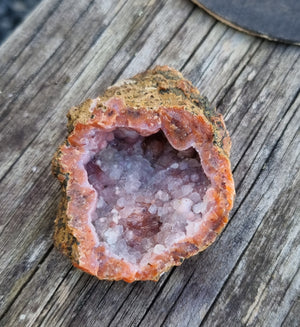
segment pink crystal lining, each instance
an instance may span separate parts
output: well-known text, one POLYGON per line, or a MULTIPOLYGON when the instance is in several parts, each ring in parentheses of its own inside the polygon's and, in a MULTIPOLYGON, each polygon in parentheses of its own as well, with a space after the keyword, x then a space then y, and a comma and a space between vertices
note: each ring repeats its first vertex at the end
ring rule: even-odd
POLYGON ((89 183, 97 190, 97 207, 92 218, 100 243, 105 246, 111 255, 129 262, 143 266, 151 259, 152 253, 161 254, 174 244, 193 234, 191 223, 199 221, 206 210, 206 205, 203 199, 210 184, 201 167, 199 156, 193 148, 183 151, 176 151, 160 133, 144 138, 132 130, 124 129, 115 129, 114 138, 108 144, 106 148, 101 150, 87 165, 89 183))

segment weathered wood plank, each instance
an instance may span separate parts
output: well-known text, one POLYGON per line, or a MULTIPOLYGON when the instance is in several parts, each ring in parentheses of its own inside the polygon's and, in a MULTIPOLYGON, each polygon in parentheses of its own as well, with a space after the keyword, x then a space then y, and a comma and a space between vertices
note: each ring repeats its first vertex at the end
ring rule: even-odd
MULTIPOLYGON (((83 88, 82 84, 89 85, 84 76, 87 78, 90 77, 95 70, 94 67, 96 66, 100 71, 107 62, 109 54, 109 46, 106 50, 106 56, 102 56, 101 62, 99 59, 101 57, 97 57, 95 60, 91 61, 88 55, 85 62, 89 66, 85 73, 82 73, 80 82, 76 81, 78 87, 69 92, 77 95, 80 93, 79 88, 83 88), (99 60, 98 64, 95 63, 99 60)), ((15 173, 16 172, 20 173, 20 176, 10 177, 10 182, 8 179, 3 181, 4 185, 7 189, 7 193, 12 195, 12 197, 16 195, 17 190, 24 192, 35 182, 31 179, 30 181, 30 177, 24 184, 24 170, 15 169, 15 173), (18 181, 17 185, 11 179, 14 179, 18 181), (23 181, 23 185, 19 185, 22 183, 23 181), (10 184, 8 183, 13 182, 10 184)), ((58 116, 55 116, 55 120, 57 125, 56 128, 60 125, 61 127, 61 133, 65 133, 65 117, 64 119, 65 112, 60 110, 61 107, 71 106, 71 103, 68 103, 68 98, 66 94, 62 101, 63 103, 60 102, 46 118, 44 117, 29 117, 35 121, 37 119, 41 119, 43 124, 42 131, 47 131, 47 126, 45 129, 45 124, 49 123, 49 119, 58 113, 58 116)), ((127 6, 129 7, 124 8, 125 12, 120 12, 118 16, 115 19, 116 21, 114 26, 112 26, 112 30, 109 29, 105 35, 110 35, 114 33, 114 28, 115 30, 120 23, 127 23, 128 25, 125 30, 128 32, 131 24, 135 25, 137 23, 134 21, 120 21, 120 17, 126 16, 126 10, 132 12, 131 6, 127 6)), ((8 216, 12 210, 11 203, 14 203, 12 198, 7 199, 7 195, 5 195, 5 199, 4 205, 10 203, 8 207, 3 207, 3 216, 8 216)), ((108 37, 104 40, 100 39, 98 46, 100 52, 99 56, 103 55, 102 48, 107 47, 109 43, 111 43, 108 37), (100 41, 104 41, 102 44, 100 41)), ((36 106, 35 101, 39 102, 38 98, 34 100, 31 105, 33 111, 36 106)), ((84 98, 79 95, 77 99, 77 104, 84 98)), ((52 145, 53 150, 56 147, 58 142, 57 142, 52 145)), ((140 7, 136 8, 138 14, 140 7)), ((105 87, 101 85, 102 91, 105 87)), ((151 12, 151 7, 147 9, 151 12)), ((147 19, 151 21, 151 16, 147 19)), ((122 36, 126 38, 126 33, 122 36)), ((114 50, 117 51, 116 44, 114 50)), ((18 206, 17 202, 14 206, 18 206)), ((61 141, 62 137, 61 135, 60 139, 61 141)), ((105 77, 108 78, 107 74, 105 77)), ((38 132, 41 133, 41 130, 38 132)), ((1 200, 4 200, 2 197, 1 200)))
MULTIPOLYGON (((142 65, 143 69, 150 66, 160 53, 173 37, 177 35, 177 31, 181 25, 185 23, 187 19, 191 16, 193 9, 193 5, 189 3, 188 5, 183 2, 173 3, 170 1, 165 1, 165 5, 160 10, 151 22, 144 28, 140 34, 136 35, 131 35, 117 52, 105 69, 99 74, 97 76, 87 91, 87 96, 92 98, 98 96, 103 90, 103 81, 105 78, 105 88, 116 82, 118 80, 132 76, 142 69, 136 70, 137 67, 142 65), (96 86, 101 84, 101 88, 96 86)), ((78 88, 82 83, 84 81, 79 81, 78 88)), ((142 15, 146 15, 144 11, 142 15)))
MULTIPOLYGON (((58 186, 54 180, 50 175, 49 164, 56 147, 62 140, 65 133, 65 115, 66 111, 59 111, 60 105, 58 109, 53 111, 51 116, 46 123, 47 124, 38 135, 31 145, 26 150, 26 155, 23 155, 14 167, 14 173, 7 176, 3 179, 2 184, 6 190, 6 194, 2 194, 3 207, 1 207, 2 213, 1 218, 7 217, 2 226, 2 234, 0 248, 2 252, 1 261, 1 270, 3 273, 3 280, 7 280, 1 291, 1 293, 5 302, 2 308, 9 304, 14 295, 17 294, 23 283, 19 283, 16 289, 11 286, 8 281, 15 282, 21 279, 21 276, 26 275, 28 270, 32 271, 32 266, 38 265, 40 259, 43 255, 44 251, 40 252, 35 261, 30 260, 30 265, 24 265, 25 271, 18 269, 18 264, 20 257, 28 255, 24 251, 29 250, 28 257, 38 241, 35 238, 37 231, 46 231, 42 234, 47 240, 45 246, 52 242, 49 233, 49 227, 52 233, 51 228, 56 209, 56 202, 51 211, 53 216, 48 220, 45 214, 43 206, 41 206, 43 202, 47 203, 57 192, 58 186), (48 152, 42 157, 36 154, 43 153, 45 148, 53 150, 48 152), (20 206, 24 201, 28 206, 28 211, 24 211, 24 207, 20 206), (8 243, 12 251, 6 251, 8 243), (6 296, 6 292, 13 291, 9 296, 6 296), (40 184, 44 189, 36 189, 40 184), (46 217, 40 221, 40 216, 46 217), (41 198, 36 197, 37 192, 41 198), (26 220, 23 219, 24 216, 29 218, 26 220), (21 202, 15 201, 16 197, 21 202), (46 134, 42 134, 45 130, 46 134)), ((127 25, 126 30, 132 31, 130 42, 123 45, 125 50, 133 45, 140 46, 135 41, 135 37, 139 36, 139 29, 135 26, 134 32, 129 25, 137 22, 126 20, 127 25)), ((91 63, 87 57, 89 68, 86 72, 86 77, 89 77, 94 69, 95 61, 91 63)), ((126 17, 126 11, 132 12, 132 3, 120 12, 119 17, 126 17)), ((117 25, 112 27, 112 31, 108 31, 107 34, 111 35, 120 23, 117 16, 115 20, 117 25)), ((111 71, 108 70, 104 76, 100 76, 105 80, 111 78, 111 71)), ((100 50, 110 40, 106 39, 103 45, 99 40, 98 46, 100 50)), ((68 98, 64 100, 64 108, 69 107, 68 98)), ((140 14, 141 7, 137 5, 135 13, 140 14)), ((191 4, 186 10, 187 15, 193 7, 191 4)), ((168 8, 161 12, 162 17, 169 10, 168 8)), ((33 109, 38 99, 34 99, 32 103, 33 109)), ((147 11, 145 13, 149 22, 153 16, 146 15, 147 11)), ((76 81, 79 89, 83 82, 76 81)), ((172 30, 176 30, 176 21, 172 26, 172 30)), ((77 94, 78 89, 74 89, 72 95, 77 94)), ((95 88, 98 90, 97 82, 94 82, 95 88)), ((178 9, 175 5, 174 12, 178 9)), ((151 12, 151 7, 147 8, 151 12)), ((156 25, 152 25, 153 30, 156 25)), ((101 70, 101 65, 97 65, 101 70)), ((34 121, 36 118, 31 117, 34 121)))
POLYGON ((57 185, 51 182, 50 172, 42 172, 37 184, 32 189, 29 195, 23 197, 23 202, 12 216, 17 218, 12 220, 8 230, 4 230, 1 236, 1 280, 0 284, 1 304, 1 315, 5 312, 22 288, 36 271, 40 263, 44 260, 44 256, 52 246, 52 242, 51 235, 53 231, 52 222, 55 216, 53 211, 57 209, 58 202, 57 185), (51 199, 48 194, 53 195, 51 199), (37 205, 40 209, 35 209, 37 205))
MULTIPOLYGON (((300 179, 299 173, 299 161, 292 164, 292 172, 291 177, 295 176, 295 180, 290 180, 290 185, 277 194, 277 201, 275 201, 257 230, 252 240, 225 286, 204 323, 205 326, 221 325, 230 320, 234 326, 246 325, 251 326, 261 326, 265 325, 280 326, 289 310, 292 302, 299 296, 300 282, 299 276, 300 256, 299 235, 300 237, 299 214, 300 207, 299 202, 300 179)), ((292 159, 294 151, 299 149, 299 136, 295 135, 287 149, 292 159)), ((291 119, 300 119, 299 115, 291 119)), ((280 168, 284 170, 284 164, 280 168)), ((277 184, 276 179, 273 184, 277 184)))
MULTIPOLYGON (((213 284, 215 278, 219 284, 221 278, 226 278, 226 266, 231 265, 237 256, 242 253, 242 248, 246 246, 251 237, 254 225, 259 223, 264 217, 263 212, 256 213, 254 216, 252 212, 256 207, 255 202, 260 196, 269 189, 263 180, 259 185, 255 184, 255 188, 253 188, 253 184, 257 179, 260 174, 265 173, 263 169, 265 163, 272 149, 280 138, 282 131, 285 127, 288 121, 286 120, 281 122, 275 131, 264 141, 265 145, 256 156, 254 163, 248 160, 247 156, 234 147, 232 158, 244 158, 248 165, 248 169, 244 169, 237 175, 235 171, 235 180, 240 178, 244 181, 237 188, 237 195, 236 204, 234 212, 235 215, 216 245, 213 245, 219 248, 212 256, 219 261, 215 263, 211 262, 211 257, 205 258, 202 263, 204 267, 199 268, 197 274, 194 278, 190 286, 186 285, 182 296, 175 307, 172 310, 172 322, 179 318, 178 313, 186 303, 192 302, 194 305, 190 310, 189 315, 192 319, 189 323, 185 313, 186 324, 197 325, 206 313, 209 306, 206 299, 212 298, 211 293, 220 287, 213 284), (197 277, 201 279, 206 286, 200 287, 196 287, 197 277), (206 267, 209 267, 214 272, 210 277, 206 275, 206 267), (227 230, 229 227, 231 231, 230 235, 227 239, 227 230), (222 250, 222 246, 228 251, 225 255, 222 250), (197 314, 201 307, 201 315, 197 314), (250 221, 252 221, 252 225, 248 226, 250 221), (223 244, 224 237, 226 240, 223 244)), ((256 115, 259 116, 265 112, 269 113, 268 120, 265 121, 265 128, 273 120, 277 126, 276 118, 280 122, 280 116, 271 117, 273 112, 261 107, 259 112, 255 109, 256 115)), ((251 136, 251 130, 246 129, 247 124, 243 125, 238 124, 244 139, 245 134, 251 136)), ((289 163, 282 173, 281 181, 288 183, 289 179, 288 171, 289 163)), ((149 316, 149 320, 145 324, 149 323, 154 314, 164 300, 162 297, 149 316)), ((248 116, 248 126, 252 126, 253 115, 250 115, 252 110, 256 108, 255 104, 249 111, 248 116)), ((254 145, 254 149, 259 149, 260 140, 260 134, 254 134, 255 139, 258 144, 254 145)), ((279 187, 273 194, 266 193, 272 198, 271 203, 276 200, 276 194, 281 191, 279 187)), ((294 93, 297 93, 299 79, 294 78, 294 93)), ((286 108, 282 107, 280 102, 275 106, 285 114, 286 108)), ((240 144, 235 135, 240 136, 237 134, 233 134, 233 144, 240 144)), ((270 88, 269 90, 277 101, 276 91, 270 88)), ((273 174, 271 169, 269 173, 271 180, 278 174, 273 174)), ((160 320, 163 313, 159 312, 157 315, 160 320)), ((279 68, 278 75, 274 79, 279 78, 281 72, 279 68)), ((252 154, 253 150, 250 148, 248 152, 252 154)), ((286 91, 290 87, 286 84, 286 91)), ((269 71, 272 74, 272 65, 269 71)), ((264 133, 265 129, 263 129, 259 132, 264 133)), ((280 98, 284 103, 285 98, 280 98)), ((244 110, 240 105, 239 110, 244 110)), ((267 202, 264 210, 267 210, 267 202)), ((289 98, 292 102, 293 96, 289 98)), ((206 252, 212 251, 209 248, 206 252)), ((293 113, 295 112, 296 108, 294 108, 293 113)), ((270 99, 273 97, 269 95, 270 99)), ((244 117, 246 117, 245 110, 244 117)))
MULTIPOLYGON (((240 154, 239 155, 242 153, 236 152, 235 153, 235 150, 233 147, 234 153, 238 154, 236 155, 240 154)), ((159 310, 159 307, 158 309, 159 305, 160 304, 158 304, 156 309, 159 310)), ((249 121, 248 124, 251 125, 251 121, 249 121)), ((269 68, 271 68, 270 73, 272 71, 272 67, 269 68)), ((241 127, 244 128, 245 130, 245 127, 241 127)), ((277 107, 280 108, 280 106, 277 107)), ((200 295, 199 295, 200 297, 202 296, 200 295)), ((160 303, 161 305, 163 304, 161 303, 160 303)), ((265 71, 264 74, 266 73, 265 71)), ((158 315, 160 314, 159 312, 158 315)), ((278 119, 280 119, 279 117, 278 119)), ((148 323, 150 323, 149 321, 148 323)), ((280 74, 280 71, 279 72, 280 74)), ((297 83, 297 80, 296 81, 297 83)), ((296 85, 297 87, 297 84, 296 85)), ((240 108, 241 110, 241 107, 240 108)), ((162 301, 163 303, 163 300, 162 301)), ((155 312, 155 309, 154 310, 155 312)))
MULTIPOLYGON (((2 168, 1 172, 5 173, 15 159, 20 155, 20 151, 29 143, 40 128, 38 116, 46 118, 49 109, 45 103, 46 93, 49 102, 49 88, 56 92, 57 99, 64 90, 62 86, 65 84, 64 76, 53 76, 53 74, 58 67, 54 70, 49 71, 49 67, 53 67, 54 63, 63 59, 62 53, 69 48, 69 53, 64 53, 67 58, 74 52, 76 48, 72 48, 71 43, 67 41, 70 36, 70 32, 89 4, 87 1, 83 1, 80 6, 73 6, 71 2, 60 2, 55 11, 56 15, 50 16, 43 27, 22 52, 17 60, 7 69, 3 73, 5 78, 1 80, 0 88, 2 92, 1 95, 1 116, 0 127, 3 132, 1 135, 1 164, 2 168), (35 97, 39 97, 41 106, 38 110, 34 110, 30 104, 35 97), (15 126, 11 126, 8 122, 15 118, 15 126), (16 119, 21 114, 22 112, 22 119, 16 119), (64 20, 57 18, 65 16, 64 20)), ((2 49, 10 53, 9 49, 2 49)), ((65 61, 60 61, 61 65, 65 61)))
POLYGON ((299 296, 298 296, 292 305, 290 309, 290 310, 285 318, 285 319, 282 324, 283 327, 297 327, 299 324, 300 316, 299 318, 300 306, 300 300, 299 296))
MULTIPOLYGON (((174 298, 171 298, 170 303, 173 303, 174 302, 174 298)), ((245 72, 246 76, 248 76, 247 72, 245 72)), ((164 300, 164 305, 166 302, 164 298, 164 300)), ((277 135, 277 139, 279 136, 280 135, 277 135)), ((173 287, 174 287, 172 284, 170 285, 173 287)), ((124 310, 127 309, 126 306, 124 310)), ((179 283, 178 283, 179 285, 181 284, 179 283)), ((174 293, 173 294, 174 296, 174 293)))
MULTIPOLYGON (((137 315, 138 322, 140 315, 141 317, 146 309, 145 303, 152 301, 156 293, 165 282, 166 276, 164 276, 158 283, 148 282, 135 284, 135 286, 122 283, 118 283, 109 289, 109 295, 104 301, 102 297, 98 297, 101 290, 106 287, 107 282, 98 281, 97 284, 90 282, 87 290, 81 288, 82 283, 80 282, 72 292, 68 291, 69 287, 67 283, 59 289, 60 293, 56 292, 51 300, 50 305, 44 309, 45 315, 42 326, 49 326, 53 325, 58 326, 64 326, 64 320, 71 321, 73 325, 84 320, 87 316, 92 315, 89 319, 93 319, 94 325, 97 325, 97 320, 100 321, 104 325, 108 324, 110 320, 118 313, 118 309, 124 306, 125 301, 132 304, 127 306, 129 313, 129 315, 133 313, 133 307, 137 315), (97 310, 101 317, 101 320, 96 317, 91 309, 87 310, 85 309, 86 303, 90 303, 91 300, 98 305, 93 310, 97 310), (132 297, 132 291, 139 295, 135 296, 133 301, 128 302, 132 297), (59 307, 55 307, 58 300, 60 304, 59 307), (104 306, 109 310, 100 310, 104 306), (82 297, 81 299, 77 299, 79 293, 82 297), (110 305, 109 300, 113 300, 110 305), (125 297, 125 289, 127 295, 125 297), (81 314, 81 308, 83 309, 81 314), (67 310, 67 315, 65 312, 67 310)), ((40 316, 35 324, 39 325, 40 316)), ((97 281, 94 277, 92 281, 97 281)))
MULTIPOLYGON (((29 257, 32 250, 30 245, 34 246, 38 240, 36 236, 39 231, 43 231, 42 237, 48 238, 45 247, 52 243, 49 229, 55 215, 57 200, 51 211, 51 219, 47 218, 45 205, 57 197, 58 186, 50 175, 50 161, 56 147, 62 140, 65 134, 65 111, 60 109, 70 107, 69 98, 65 97, 63 105, 53 108, 47 117, 37 114, 29 115, 29 119, 36 124, 39 118, 44 126, 35 138, 31 142, 29 147, 25 147, 26 155, 22 155, 20 159, 14 167, 12 174, 8 174, 2 181, 1 185, 5 191, 0 194, 1 208, 1 228, 2 232, 0 244, 1 258, 1 269, 5 283, 1 287, 1 292, 3 304, 10 304, 11 296, 6 296, 11 290, 16 295, 21 284, 15 289, 9 284, 9 280, 17 281, 30 270, 39 263, 39 259, 43 257, 45 249, 41 251, 35 260, 30 262, 24 271, 18 268, 21 256, 29 257), (22 203, 26 204, 27 208, 22 207, 22 203), (52 135, 48 133, 51 129, 52 135), (45 154, 40 157, 40 153, 45 154), (40 219, 41 215, 44 219, 40 219)), ((97 67, 101 70, 120 45, 115 38, 115 44, 110 47, 112 34, 123 24, 127 25, 123 29, 123 34, 119 35, 120 43, 122 35, 125 39, 137 22, 134 18, 138 17, 142 6, 134 6, 132 2, 126 6, 126 2, 122 11, 115 18, 111 28, 101 34, 97 44, 98 50, 97 54, 102 57, 102 64, 98 63, 97 67), (125 19, 129 11, 133 17, 131 20, 125 19)), ((81 74, 89 77, 97 62, 91 61, 91 57, 95 53, 95 48, 90 49, 88 43, 89 52, 85 58, 90 69, 81 74)), ((41 100, 38 96, 32 100, 30 109, 34 112, 36 107, 40 108, 41 100)), ((46 98, 43 94, 45 110, 45 105, 55 93, 55 90, 51 90, 46 98)), ((59 68, 62 62, 58 61, 57 66, 53 67, 54 71, 59 68)), ((76 101, 81 102, 80 95, 75 91, 78 97, 76 101)), ((151 6, 146 8, 146 13, 151 12, 151 6)), ((145 15, 149 21, 151 21, 152 15, 145 15)), ((18 132, 17 126, 14 125, 14 133, 18 132)), ((83 19, 82 24, 86 24, 88 20, 83 19)), ((65 69, 73 69, 72 64, 65 69)), ((56 18, 60 23, 60 15, 56 18)), ((100 11, 99 18, 104 14, 100 11)), ((93 27, 94 21, 92 21, 91 30, 93 27)), ((48 42, 46 37, 43 42, 48 42)), ((26 94, 21 94, 26 99, 26 94)), ((140 18, 142 23, 145 19, 140 18)), ((136 33, 140 33, 137 28, 136 33)))
MULTIPOLYGON (((49 1, 39 5, 34 9, 30 15, 26 17, 25 22, 17 27, 12 33, 11 37, 7 38, 1 46, 1 52, 0 69, 3 74, 7 71, 7 69, 17 61, 24 50, 36 36, 39 31, 40 31, 47 20, 55 13, 61 2, 60 0, 55 1, 49 1)), ((17 72, 18 68, 14 71, 17 72)))
MULTIPOLYGON (((211 252, 209 257, 203 256, 203 260, 199 260, 199 265, 195 270, 191 278, 190 282, 186 285, 182 294, 173 307, 168 316, 163 319, 160 318, 161 312, 157 315, 157 320, 151 324, 150 320, 164 300, 164 298, 157 302, 148 318, 142 326, 161 324, 177 326, 176 322, 180 321, 182 326, 197 326, 202 320, 207 313, 211 304, 207 300, 214 298, 218 294, 213 294, 217 289, 221 290, 220 280, 224 275, 234 259, 237 255, 241 255, 243 248, 247 247, 247 244, 252 237, 252 233, 260 223, 260 220, 265 216, 268 211, 273 209, 272 205, 276 202, 279 195, 278 190, 283 185, 277 185, 273 183, 274 177, 265 169, 260 174, 255 185, 244 201, 240 209, 235 215, 227 228, 213 248, 208 249, 207 252, 216 250, 216 254, 211 252), (184 309, 187 303, 193 303, 193 306, 189 306, 188 314, 184 309), (235 236, 230 231, 228 234, 228 228, 235 230, 235 236), (221 249, 226 247, 226 253, 221 249), (242 218, 247 216, 247 220, 242 218), (198 283, 203 283, 200 287, 198 283), (222 253, 222 257, 218 254, 222 253)), ((275 159, 272 155, 269 160, 272 164, 268 167, 269 172, 272 169, 280 171, 284 167, 278 167, 279 162, 284 160, 285 152, 293 138, 295 131, 296 121, 291 127, 287 130, 290 134, 282 148, 277 148, 280 155, 275 159)), ((280 183, 291 183, 296 177, 292 169, 288 169, 284 175, 285 180, 280 183)), ((250 268, 244 273, 252 275, 257 273, 250 268)), ((290 153, 289 160, 294 161, 293 153, 290 153)), ((286 187, 285 191, 293 192, 286 187)), ((263 269, 269 270, 268 266, 263 269)), ((270 243, 270 238, 266 241, 270 243)))
POLYGON ((47 22, 41 32, 24 51, 24 56, 29 57, 25 64, 22 58, 12 65, 11 69, 5 72, 5 78, 0 85, 2 114, 0 125, 2 130, 0 148, 2 154, 1 159, 1 178, 26 147, 54 113, 61 99, 65 97, 72 87, 74 93, 74 83, 79 84, 77 102, 82 101, 86 97, 87 87, 106 65, 125 39, 130 35, 139 32, 139 28, 152 19, 155 13, 154 6, 158 1, 149 1, 138 5, 135 1, 111 2, 109 6, 100 1, 82 1, 80 6, 74 6, 73 1, 62 1, 60 12, 47 22), (12 86, 6 84, 6 79, 10 80, 15 74, 19 77, 12 86), (20 120, 15 119, 16 114, 21 112, 24 117, 20 120), (13 118, 15 122, 14 126, 8 123, 13 118), (39 111, 34 104, 39 103, 39 111), (145 15, 139 15, 143 9, 145 15), (123 3, 123 11, 119 10, 123 3), (36 63, 38 57, 40 65, 36 63))
MULTIPOLYGON (((133 19, 129 21, 125 19, 128 10, 132 16, 132 2, 131 5, 125 6, 121 12, 115 17, 114 22, 107 31, 103 33, 97 43, 98 53, 95 48, 90 51, 94 56, 91 60, 89 54, 86 55, 85 64, 87 65, 84 70, 71 87, 56 106, 52 105, 52 112, 48 114, 48 117, 29 117, 37 123, 36 120, 42 120, 43 126, 39 132, 43 131, 47 131, 47 125, 50 118, 55 114, 56 127, 61 126, 60 131, 65 132, 65 117, 64 119, 65 112, 59 109, 69 107, 75 104, 71 101, 76 93, 75 103, 78 103, 88 96, 95 97, 111 84, 116 76, 122 62, 123 54, 128 52, 128 49, 131 49, 131 57, 136 49, 140 47, 140 43, 135 40, 140 36, 140 24, 146 21, 142 20, 139 24, 133 19), (129 40, 124 42, 120 56, 117 56, 116 60, 113 59, 111 65, 107 65, 110 52, 109 46, 111 42, 109 36, 114 35, 115 31, 118 27, 124 30, 123 37, 129 40), (102 72, 106 64, 108 68, 102 72), (125 32, 129 32, 130 36, 126 35, 125 32), (92 85, 94 85, 93 89, 89 91, 92 85), (123 29, 122 24, 127 24, 123 29), (96 77, 96 81, 92 79, 96 77), (95 57, 95 52, 98 54, 95 57)), ((6 186, 9 182, 6 180, 3 181, 8 193, 14 196, 18 190, 24 192, 24 186, 27 190, 33 181, 29 179, 25 184, 21 186, 24 174, 22 170, 14 169, 22 175, 13 177, 20 183, 16 184, 14 180, 10 185, 6 186)), ((9 203, 14 203, 11 198, 9 199, 6 198, 3 209, 3 216, 8 216, 12 208, 10 204, 6 209, 5 205, 9 203)), ((152 16, 147 13, 156 13, 151 7, 145 7, 145 11, 143 16, 147 16, 147 22, 151 22, 152 16)), ((31 104, 32 112, 36 108, 35 103, 43 100, 37 98, 31 104)), ((175 30, 176 24, 175 22, 170 27, 170 32, 175 30)), ((116 43, 112 50, 114 55, 118 49, 116 43)), ((137 5, 136 14, 138 15, 142 7, 137 5)), ((162 16, 171 10, 162 10, 161 15, 162 16)), ((182 8, 174 6, 174 13, 182 8)), ((186 9, 187 14, 190 12, 191 6, 186 9)), ((151 30, 157 26, 153 24, 151 30)), ((51 95, 44 99, 45 102, 51 95)), ((141 43, 145 43, 143 37, 141 43)), ((60 143, 56 141, 55 146, 60 143)), ((4 199, 0 196, 0 201, 4 199)), ((181 17, 184 21, 185 16, 181 17)), ((15 126, 13 130, 17 130, 15 126)), ((15 203, 16 207, 19 204, 15 203)))
MULTIPOLYGON (((292 263, 297 263, 297 226, 287 218, 295 216, 297 181, 297 144, 296 133, 299 110, 299 48, 277 45, 235 32, 212 19, 186 1, 130 1, 118 2, 116 9, 101 1, 83 2, 74 11, 79 19, 75 22, 71 13, 62 35, 69 36, 69 40, 52 40, 46 52, 39 49, 47 39, 61 24, 61 11, 52 8, 66 8, 73 4, 66 0, 59 3, 45 1, 33 15, 50 16, 49 21, 34 38, 29 37, 35 29, 31 16, 26 22, 24 32, 17 31, 13 39, 25 48, 14 60, 7 55, 9 41, 5 44, 7 66, 0 63, 0 69, 8 69, 7 77, 16 87, 18 98, 7 103, 7 117, 12 118, 25 104, 30 115, 27 122, 35 125, 31 134, 25 130, 25 141, 20 145, 12 146, 11 157, 4 158, 2 187, 7 191, 0 196, 1 205, 0 276, 1 308, 6 326, 66 326, 70 325, 117 326, 193 326, 213 324, 214 318, 223 323, 225 315, 220 314, 220 306, 226 301, 227 309, 234 307, 236 299, 243 303, 247 285, 250 294, 244 304, 240 304, 238 319, 259 324, 262 320, 289 323, 295 321, 297 304, 296 300, 299 278, 292 263), (114 81, 156 64, 170 64, 184 72, 209 98, 220 105, 233 139, 233 151, 232 158, 238 194, 232 219, 217 243, 201 254, 189 260, 163 277, 158 283, 112 283, 98 280, 72 268, 69 263, 52 248, 52 226, 58 200, 58 186, 48 170, 52 154, 65 135, 65 114, 68 107, 79 102, 87 96, 96 96, 114 81), (30 72, 30 66, 40 54, 44 54, 40 69, 30 72), (39 93, 33 93, 49 80, 55 81, 57 77, 61 84, 48 86, 39 93), (266 265, 252 270, 253 259, 266 258, 266 265), (24 74, 24 80, 13 82, 19 68, 24 74), (256 302, 259 282, 267 285, 256 302), (284 277, 285 293, 275 284, 284 277), (196 39, 191 33, 200 24, 202 29, 196 39), (90 18, 97 16, 107 20, 102 24, 90 18), (281 229, 271 231, 273 218, 281 229), (275 314, 269 315, 263 311, 267 306, 275 314), (64 76, 70 76, 70 82, 63 85, 64 76), (281 294, 282 307, 274 295, 281 294), (86 38, 77 38, 76 34, 86 33, 86 38), (275 274, 278 266, 282 267, 279 275, 275 274), (23 32, 25 41, 21 42, 23 32)), ((13 138, 22 122, 15 126, 7 120, 6 132, 13 138)))
MULTIPOLYGON (((184 66, 188 61, 188 60, 199 47, 201 46, 202 42, 206 40, 207 35, 211 32, 213 28, 217 23, 215 20, 197 8, 194 8, 191 15, 184 23, 177 32, 172 39, 166 46, 156 59, 154 64, 160 65, 164 65, 166 64, 179 70, 182 70, 184 66), (195 38, 195 30, 197 30, 197 35, 195 38), (201 27, 199 30, 199 25, 201 27)), ((143 69, 141 66, 136 68, 143 69)))
POLYGON ((44 262, 41 262, 41 266, 36 268, 35 279, 36 277, 36 282, 33 286, 30 281, 26 287, 31 290, 25 294, 21 291, 17 299, 17 309, 9 310, 4 316, 2 320, 3 327, 4 326, 12 325, 10 326, 30 326, 42 310, 40 303, 41 299, 46 302, 50 299, 52 293, 62 282, 70 269, 70 265, 65 260, 54 251, 52 251, 49 256, 47 256, 44 262), (61 271, 60 277, 56 275, 55 271, 58 267, 61 271), (29 305, 32 310, 26 310, 29 305))

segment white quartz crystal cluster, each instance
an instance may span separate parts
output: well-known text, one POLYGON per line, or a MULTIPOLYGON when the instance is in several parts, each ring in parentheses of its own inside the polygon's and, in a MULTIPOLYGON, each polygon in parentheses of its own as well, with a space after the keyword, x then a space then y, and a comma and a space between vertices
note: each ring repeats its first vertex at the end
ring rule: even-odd
POLYGON ((120 257, 135 264, 140 262, 144 256, 149 256, 149 253, 160 254, 173 244, 186 237, 188 221, 192 223, 200 219, 206 208, 203 198, 210 184, 202 169, 198 156, 193 149, 179 152, 172 148, 165 138, 160 135, 143 138, 133 131, 119 130, 115 134, 115 139, 109 143, 107 147, 98 153, 92 161, 87 166, 89 181, 94 187, 98 194, 97 209, 93 222, 100 242, 105 242, 111 252, 120 257))

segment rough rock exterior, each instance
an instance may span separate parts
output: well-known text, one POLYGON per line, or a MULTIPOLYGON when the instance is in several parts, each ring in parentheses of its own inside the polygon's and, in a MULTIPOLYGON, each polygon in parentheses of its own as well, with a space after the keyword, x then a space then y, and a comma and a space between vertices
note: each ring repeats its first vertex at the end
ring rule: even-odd
POLYGON ((96 276, 101 279, 133 281, 138 280, 157 280, 161 274, 174 265, 180 265, 184 259, 196 254, 211 244, 227 223, 229 212, 232 208, 235 191, 230 166, 229 155, 231 143, 222 118, 208 102, 179 72, 166 66, 159 66, 116 84, 108 89, 103 95, 93 100, 89 99, 79 106, 71 108, 68 114, 68 124, 69 136, 63 145, 57 151, 53 159, 53 172, 62 184, 62 198, 55 224, 55 245, 70 258, 75 266, 96 276), (110 162, 103 163, 103 159, 114 154, 122 147, 119 159, 122 163, 126 161, 126 151, 141 167, 131 179, 136 187, 130 184, 128 165, 109 172, 110 162), (146 181, 142 169, 147 166, 153 169, 153 174, 164 174, 165 184, 146 181), (150 152, 152 159, 142 160, 144 144, 150 152), (125 204, 128 200, 134 199, 139 210, 125 204), (109 176, 105 191, 101 184, 103 180, 107 180, 105 166, 109 176), (180 193, 174 191, 180 177, 183 181, 180 185, 180 193), (198 169, 199 179, 191 170, 198 169), (103 196, 109 190, 115 194, 103 196), (168 153, 173 153, 168 164, 168 153), (111 205, 107 199, 115 199, 111 205), (166 238, 174 232, 175 237, 166 238), (119 187, 124 194, 119 195, 119 187), (127 252, 120 254, 125 247, 127 252), (99 174, 100 184, 96 181, 99 174), (161 152, 161 147, 168 150, 161 152), (148 238, 149 243, 142 242, 148 238), (158 171, 162 164, 162 172, 158 171), (105 211, 107 216, 101 216, 105 211), (126 213, 129 207, 130 213, 126 213))

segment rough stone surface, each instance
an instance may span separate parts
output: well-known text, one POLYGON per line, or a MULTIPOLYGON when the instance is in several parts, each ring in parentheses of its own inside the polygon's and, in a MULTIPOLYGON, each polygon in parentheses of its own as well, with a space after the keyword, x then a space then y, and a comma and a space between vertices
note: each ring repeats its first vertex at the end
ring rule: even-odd
POLYGON ((63 196, 56 221, 55 245, 70 257, 74 265, 102 279, 131 281, 138 280, 157 280, 161 274, 172 266, 181 264, 184 259, 201 251, 211 244, 226 224, 229 212, 233 205, 234 187, 229 161, 230 141, 223 120, 191 84, 178 72, 164 65, 145 72, 110 87, 102 96, 92 100, 88 100, 78 107, 72 107, 68 115, 70 136, 58 150, 53 160, 53 171, 62 184, 63 196))

